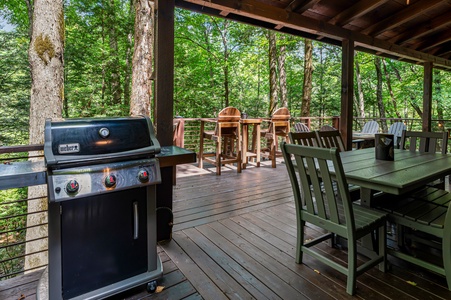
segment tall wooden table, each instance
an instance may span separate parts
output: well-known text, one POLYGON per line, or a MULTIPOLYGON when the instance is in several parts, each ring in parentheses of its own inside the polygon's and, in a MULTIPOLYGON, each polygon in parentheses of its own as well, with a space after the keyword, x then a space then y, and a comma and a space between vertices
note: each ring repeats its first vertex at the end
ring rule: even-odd
POLYGON ((261 150, 260 139, 260 127, 262 122, 262 118, 257 118, 253 119, 241 119, 240 121, 242 125, 242 168, 245 169, 249 158, 254 157, 256 158, 256 163, 257 167, 260 167, 260 160, 261 162, 260 154, 261 150), (253 125, 252 140, 252 145, 256 147, 256 149, 252 149, 252 151, 249 151, 249 145, 248 141, 249 133, 249 125, 253 125))

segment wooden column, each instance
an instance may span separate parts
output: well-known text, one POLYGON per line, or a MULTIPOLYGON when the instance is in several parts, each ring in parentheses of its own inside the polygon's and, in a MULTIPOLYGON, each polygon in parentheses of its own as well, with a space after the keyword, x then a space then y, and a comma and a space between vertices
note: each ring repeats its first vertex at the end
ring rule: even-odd
MULTIPOLYGON (((156 134, 161 146, 168 146, 172 145, 173 125, 173 107, 174 63, 174 20, 175 0, 155 0, 155 24, 156 28, 155 47, 155 114, 156 134)), ((168 240, 171 238, 172 226, 171 218, 173 190, 173 166, 161 168, 162 183, 157 186, 157 241, 168 240)))
POLYGON ((424 73, 423 96, 423 106, 422 127, 422 131, 428 132, 432 130, 431 126, 432 122, 431 123, 432 113, 432 92, 433 70, 433 64, 430 62, 424 62, 424 73))
POLYGON ((346 150, 350 150, 352 147, 352 124, 353 118, 353 92, 354 70, 354 41, 350 40, 344 40, 342 43, 342 75, 341 98, 341 108, 340 123, 339 128, 342 135, 346 150))
POLYGON ((172 145, 173 121, 173 101, 174 61, 174 18, 175 0, 155 0, 155 24, 156 28, 155 49, 155 115, 157 134, 157 138, 162 146, 167 146, 172 145))

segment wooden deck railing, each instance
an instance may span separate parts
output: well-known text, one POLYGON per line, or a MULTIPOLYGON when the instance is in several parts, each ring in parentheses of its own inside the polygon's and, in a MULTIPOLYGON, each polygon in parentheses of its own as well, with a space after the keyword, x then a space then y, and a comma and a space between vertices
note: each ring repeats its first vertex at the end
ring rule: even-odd
MULTIPOLYGON (((17 179, 8 180, 2 176, 0 183, 0 280, 7 279, 44 266, 44 265, 36 266, 25 268, 25 259, 38 255, 46 255, 46 249, 37 251, 31 250, 26 253, 27 243, 43 241, 47 239, 47 234, 42 234, 32 238, 27 237, 27 231, 33 230, 41 232, 45 229, 47 224, 43 223, 36 225, 29 225, 28 218, 31 216, 43 215, 42 219, 46 220, 47 209, 44 207, 37 211, 29 212, 28 209, 29 203, 33 201, 42 201, 42 197, 32 198, 28 198, 28 191, 29 181, 24 177, 17 179)), ((33 156, 29 156, 30 151, 39 151, 43 150, 43 145, 27 145, 23 146, 16 146, 0 147, 0 163, 13 167, 20 165, 20 161, 25 161, 29 159, 42 159, 42 155, 38 154, 33 156)), ((36 183, 45 184, 45 176, 39 176, 40 180, 35 180, 36 183)))
MULTIPOLYGON (((10 180, 6 185, 4 181, 0 180, 0 280, 7 279, 31 270, 24 268, 24 261, 28 255, 36 255, 37 253, 25 254, 26 243, 31 241, 26 239, 26 232, 32 228, 36 228, 36 226, 28 226, 27 221, 29 214, 27 209, 30 202, 39 200, 28 198, 27 188, 32 181, 35 185, 39 180, 33 177, 33 181, 21 180, 15 184, 26 187, 12 188, 10 180)), ((0 164, 13 164, 20 161, 29 160, 29 151, 39 151, 43 150, 43 145, 26 145, 22 146, 4 146, 0 147, 0 164)), ((184 147, 197 153, 199 149, 199 136, 200 122, 198 118, 184 118, 184 147)), ((317 129, 326 124, 332 125, 337 121, 337 117, 318 117, 300 118, 292 118, 292 126, 297 122, 302 122, 306 124, 313 130, 317 129)), ((421 130, 421 119, 404 119, 386 118, 385 121, 389 124, 399 121, 406 123, 408 130, 421 130)), ((433 125, 436 131, 444 131, 451 126, 451 120, 434 120, 433 125)), ((374 118, 354 118, 354 130, 360 130, 364 123, 374 118)), ((213 143, 207 145, 207 151, 213 151, 214 147, 213 143)), ((40 211, 32 213, 46 214, 46 207, 40 211)), ((48 239, 46 235, 38 237, 37 239, 48 239)), ((46 223, 39 225, 45 227, 46 223)), ((34 158, 43 157, 42 155, 34 158)), ((380 118, 376 121, 380 122, 380 118)), ((44 180, 41 184, 45 184, 44 180)))

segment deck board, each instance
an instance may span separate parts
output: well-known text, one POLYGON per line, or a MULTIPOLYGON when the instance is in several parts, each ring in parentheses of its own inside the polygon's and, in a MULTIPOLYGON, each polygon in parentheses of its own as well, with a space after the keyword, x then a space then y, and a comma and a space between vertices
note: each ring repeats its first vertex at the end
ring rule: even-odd
MULTIPOLYGON (((276 169, 271 168, 268 161, 264 161, 259 169, 250 164, 240 175, 236 170, 224 168, 221 176, 217 176, 213 171, 195 171, 195 165, 178 170, 173 202, 174 220, 172 240, 158 246, 159 255, 163 263, 164 277, 158 284, 165 287, 161 293, 150 294, 141 286, 110 298, 131 300, 148 299, 214 299, 352 299, 451 299, 451 292, 447 289, 444 277, 391 257, 390 271, 384 273, 374 268, 358 277, 356 295, 352 297, 346 293, 346 276, 305 254, 303 264, 296 264, 294 260, 296 249, 296 213, 288 176, 284 165, 279 163, 276 169), (407 283, 415 282, 417 286, 407 283)), ((22 294, 31 300, 36 299, 34 291, 40 273, 36 272, 0 283, 0 299, 19 299, 22 294)), ((345 264, 346 252, 323 243, 316 248, 336 261, 345 264)), ((307 225, 307 239, 322 230, 317 226, 307 225)), ((367 259, 359 256, 359 264, 367 259)))

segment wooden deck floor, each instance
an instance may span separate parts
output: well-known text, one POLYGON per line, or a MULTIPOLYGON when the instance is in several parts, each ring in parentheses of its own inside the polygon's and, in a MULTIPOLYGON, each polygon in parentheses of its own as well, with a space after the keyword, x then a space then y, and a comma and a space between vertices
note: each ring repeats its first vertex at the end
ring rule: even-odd
MULTIPOLYGON (((298 265, 294 261, 296 237, 296 218, 290 184, 284 165, 280 164, 274 169, 265 163, 261 168, 249 167, 240 174, 224 168, 221 176, 217 176, 212 172, 198 169, 191 166, 185 166, 178 171, 177 184, 174 188, 174 224, 172 241, 158 246, 164 269, 164 276, 159 284, 165 287, 161 293, 148 294, 142 286, 116 296, 113 299, 260 299, 451 299, 451 292, 447 289, 444 277, 431 273, 390 257, 391 269, 385 274, 375 268, 359 277, 355 297, 350 297, 345 291, 346 277, 312 258, 305 255, 305 264, 298 265)), ((36 299, 33 289, 40 275, 35 273, 9 282, 0 282, 0 299, 36 299)), ((338 261, 343 261, 347 258, 345 252, 323 244, 320 249, 338 261)), ((319 228, 309 227, 309 235, 314 234, 319 228)))

